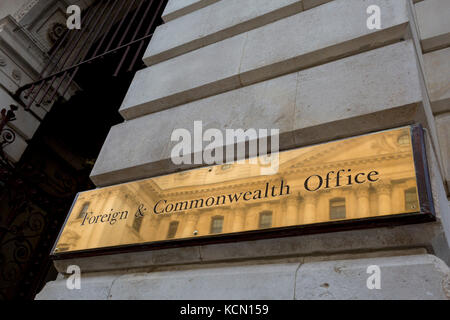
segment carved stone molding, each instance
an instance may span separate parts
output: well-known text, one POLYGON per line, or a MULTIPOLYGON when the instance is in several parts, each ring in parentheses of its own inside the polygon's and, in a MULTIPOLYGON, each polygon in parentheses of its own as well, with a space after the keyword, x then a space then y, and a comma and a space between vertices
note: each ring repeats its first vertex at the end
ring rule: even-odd
POLYGON ((13 16, 16 21, 20 21, 39 1, 40 0, 30 0, 21 7, 13 16))
POLYGON ((14 69, 12 72, 12 76, 14 80, 19 82, 21 80, 22 76, 21 71, 17 69, 14 69))
POLYGON ((355 192, 358 198, 359 197, 369 197, 369 185, 362 184, 364 185, 360 185, 355 188, 355 192))
POLYGON ((392 185, 391 185, 390 181, 380 181, 380 182, 376 184, 376 190, 378 194, 390 194, 392 189, 392 185))

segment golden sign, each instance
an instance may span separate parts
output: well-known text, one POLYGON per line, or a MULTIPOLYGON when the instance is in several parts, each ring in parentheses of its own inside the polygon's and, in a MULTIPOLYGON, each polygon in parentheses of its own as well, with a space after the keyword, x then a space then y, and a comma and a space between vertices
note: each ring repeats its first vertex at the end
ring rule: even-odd
POLYGON ((320 223, 420 212, 411 134, 411 128, 407 127, 283 152, 279 153, 279 165, 277 174, 261 175, 261 165, 257 162, 248 160, 244 162, 213 166, 79 193, 52 253, 57 254, 95 249, 205 237, 266 229, 310 225, 320 223))

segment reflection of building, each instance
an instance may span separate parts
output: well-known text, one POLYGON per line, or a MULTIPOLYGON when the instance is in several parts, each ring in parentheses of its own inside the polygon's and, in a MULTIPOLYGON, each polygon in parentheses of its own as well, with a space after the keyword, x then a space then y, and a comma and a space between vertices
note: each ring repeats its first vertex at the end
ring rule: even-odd
POLYGON ((59 251, 163 240, 239 232, 260 229, 308 224, 345 219, 356 219, 400 213, 415 212, 419 211, 415 176, 409 132, 407 128, 291 151, 287 157, 281 154, 279 173, 271 176, 258 175, 259 164, 242 164, 226 165, 180 173, 106 189, 81 194, 77 201, 68 226, 77 236, 71 235, 57 246, 59 251), (242 196, 247 191, 260 190, 267 183, 275 185, 282 179, 289 185, 290 194, 265 198, 250 198, 244 202, 242 196), (334 172, 318 191, 307 191, 304 185, 309 176, 326 177, 330 172, 334 172), (240 194, 238 202, 217 201, 217 205, 207 206, 203 200, 192 208, 193 200, 240 194), (88 220, 113 212, 122 213, 115 218, 124 217, 123 212, 127 212, 127 219, 107 223, 112 219, 105 216, 103 224, 95 223, 95 228, 89 225, 88 220), (378 172, 375 182, 356 183, 353 179, 356 173, 378 172), (153 212, 163 200, 173 212, 157 214, 153 212), (141 204, 145 205, 147 210, 143 217, 135 214, 141 204), (337 170, 344 172, 337 181, 337 170))
MULTIPOLYGON (((414 169, 411 165, 410 140, 404 140, 405 130, 391 135, 385 140, 381 137, 372 141, 367 139, 366 145, 353 146, 351 142, 343 141, 333 146, 333 150, 345 150, 336 160, 330 153, 331 145, 320 145, 299 158, 283 163, 278 174, 270 179, 275 181, 284 176, 293 190, 301 190, 305 179, 312 174, 324 175, 330 170, 347 166, 358 172, 367 172, 374 169, 381 171, 382 180, 372 185, 364 184, 356 187, 352 186, 311 192, 304 190, 291 195, 286 199, 272 199, 268 201, 255 201, 244 205, 226 206, 210 209, 202 209, 157 217, 151 216, 153 221, 148 223, 158 225, 158 233, 152 236, 152 240, 158 240, 173 236, 176 228, 176 237, 193 237, 195 230, 197 235, 237 232, 255 229, 322 222, 332 220, 370 217, 392 213, 417 212, 418 204, 414 169), (366 154, 371 155, 364 158, 354 157, 355 154, 366 154), (339 160, 349 159, 346 164, 339 160), (370 153, 377 153, 376 157, 370 153), (351 146, 348 150, 345 145, 351 146)), ((228 189, 217 191, 207 191, 204 185, 198 187, 192 186, 164 190, 158 198, 170 199, 171 195, 174 202, 197 198, 206 198, 210 195, 219 194, 240 190, 239 185, 234 185, 228 189)), ((257 177, 239 182, 245 185, 241 190, 253 190, 259 187, 261 179, 257 177), (254 180, 253 187, 250 181, 254 180)), ((195 183, 200 178, 194 174, 202 171, 193 171, 186 179, 195 183)), ((215 167, 215 173, 220 174, 223 167, 215 167)), ((232 166, 227 174, 232 175, 232 166)))

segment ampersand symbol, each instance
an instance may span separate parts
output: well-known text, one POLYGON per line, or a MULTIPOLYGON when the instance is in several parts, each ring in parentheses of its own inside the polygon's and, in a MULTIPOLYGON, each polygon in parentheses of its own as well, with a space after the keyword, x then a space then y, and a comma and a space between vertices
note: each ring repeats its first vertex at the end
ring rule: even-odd
POLYGON ((143 204, 140 204, 135 214, 136 219, 138 217, 144 217, 145 215, 145 211, 147 210, 143 204))

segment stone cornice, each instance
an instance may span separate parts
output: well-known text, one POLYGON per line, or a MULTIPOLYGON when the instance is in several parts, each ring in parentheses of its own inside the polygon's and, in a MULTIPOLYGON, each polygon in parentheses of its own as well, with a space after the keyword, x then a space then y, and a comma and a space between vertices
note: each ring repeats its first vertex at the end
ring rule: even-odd
POLYGON ((0 20, 0 43, 2 48, 10 57, 14 62, 22 67, 32 79, 36 79, 46 62, 47 56, 41 47, 36 43, 28 32, 14 20, 10 15, 0 20))
POLYGON ((25 15, 30 12, 33 7, 40 1, 38 0, 30 0, 22 6, 17 12, 13 14, 13 17, 15 20, 20 22, 25 15))

